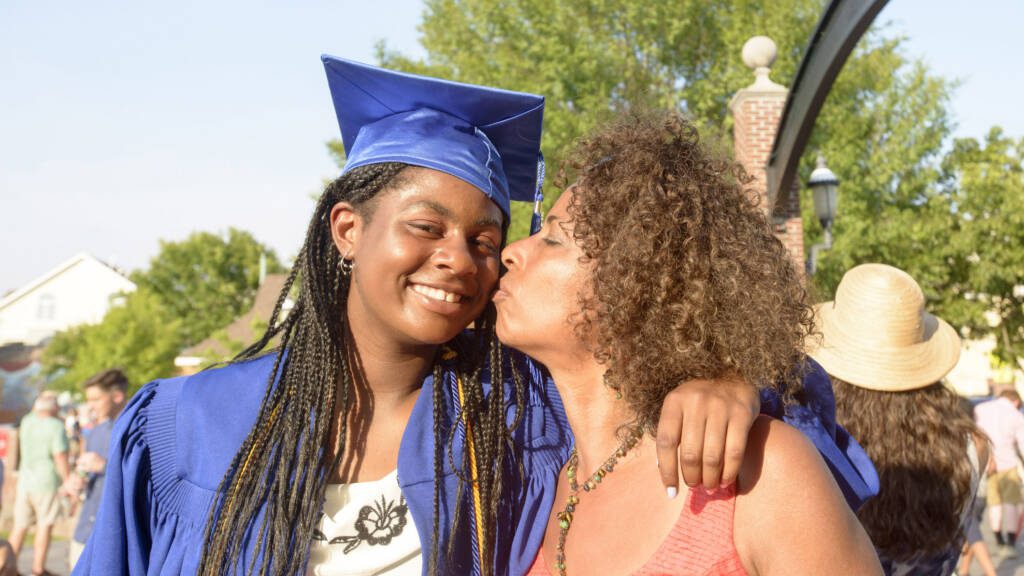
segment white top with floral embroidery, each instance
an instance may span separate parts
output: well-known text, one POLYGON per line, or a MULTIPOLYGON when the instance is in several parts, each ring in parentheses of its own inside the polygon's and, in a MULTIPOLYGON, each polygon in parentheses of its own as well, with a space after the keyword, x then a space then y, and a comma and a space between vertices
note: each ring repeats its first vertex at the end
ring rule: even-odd
POLYGON ((322 517, 314 534, 310 557, 306 572, 307 576, 419 576, 422 572, 422 551, 419 537, 398 483, 396 470, 379 480, 347 484, 329 484, 326 491, 322 517))

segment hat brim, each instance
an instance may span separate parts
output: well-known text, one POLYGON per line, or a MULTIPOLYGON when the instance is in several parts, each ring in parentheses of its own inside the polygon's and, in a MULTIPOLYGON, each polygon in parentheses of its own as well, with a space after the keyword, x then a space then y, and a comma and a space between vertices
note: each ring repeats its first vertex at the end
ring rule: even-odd
POLYGON ((942 319, 926 313, 924 338, 922 342, 904 347, 870 346, 870 338, 862 334, 855 338, 849 332, 840 329, 832 301, 815 306, 818 334, 809 335, 806 343, 809 355, 826 369, 829 374, 861 388, 889 392, 907 391, 925 387, 941 380, 958 363, 961 347, 961 341, 955 329, 942 319))

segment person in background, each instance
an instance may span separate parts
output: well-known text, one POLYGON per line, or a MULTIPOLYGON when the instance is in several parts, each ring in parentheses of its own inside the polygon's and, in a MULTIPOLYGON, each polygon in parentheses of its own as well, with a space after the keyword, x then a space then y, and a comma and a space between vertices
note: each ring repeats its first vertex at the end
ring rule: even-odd
POLYGON ((71 459, 70 461, 73 467, 75 457, 81 452, 82 429, 80 423, 80 417, 79 410, 73 406, 67 409, 64 419, 65 432, 69 441, 71 459))
POLYGON ((72 494, 85 496, 80 515, 69 548, 69 566, 73 568, 77 562, 92 531, 102 495, 109 446, 115 420, 125 405, 128 382, 123 372, 117 369, 109 369, 93 375, 83 386, 87 404, 93 415, 96 424, 85 437, 84 447, 76 465, 76 474, 70 477, 68 489, 72 494))
POLYGON ((960 358, 960 337, 948 323, 924 311, 924 295, 916 281, 906 272, 884 264, 862 264, 845 272, 833 300, 816 306, 816 332, 808 337, 809 354, 831 375, 835 392, 837 419, 867 451, 878 472, 881 484, 879 494, 857 512, 872 541, 888 575, 926 574, 936 576, 952 574, 961 551, 966 520, 979 480, 976 449, 977 427, 960 406, 960 397, 940 382, 960 358))
POLYGON ((9 543, 5 540, 0 539, 0 576, 18 576, 16 557, 9 543))
MULTIPOLYGON (((972 465, 979 471, 980 477, 976 491, 971 503, 967 518, 967 524, 964 531, 966 539, 960 562, 958 573, 964 576, 968 575, 972 560, 976 558, 983 571, 985 576, 996 576, 995 568, 980 529, 980 524, 983 520, 986 504, 987 471, 991 461, 991 452, 988 438, 979 429, 974 438, 974 445, 976 449, 973 455, 972 465)), ((973 418, 973 406, 970 401, 964 398, 961 402, 961 408, 973 418)))
POLYGON ((21 420, 19 436, 20 442, 20 466, 16 492, 13 529, 10 538, 10 543, 15 559, 20 551, 28 530, 32 525, 36 526, 32 575, 50 574, 46 571, 45 563, 53 527, 60 514, 59 489, 69 476, 68 453, 68 442, 63 423, 57 416, 58 408, 56 397, 51 392, 44 392, 36 399, 32 411, 21 420))
POLYGON ((1024 414, 1020 413, 1021 399, 1017 392, 1005 389, 993 400, 975 406, 975 414, 978 425, 991 441, 992 449, 992 463, 989 469, 986 493, 990 525, 999 546, 999 555, 1016 558, 1017 527, 1022 505, 1021 479, 1017 469, 1020 460, 1017 450, 1024 450, 1024 414))

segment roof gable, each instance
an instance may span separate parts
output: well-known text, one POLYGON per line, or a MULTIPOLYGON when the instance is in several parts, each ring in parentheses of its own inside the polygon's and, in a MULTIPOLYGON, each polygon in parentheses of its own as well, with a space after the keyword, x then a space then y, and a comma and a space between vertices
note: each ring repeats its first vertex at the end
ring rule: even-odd
POLYGON ((58 277, 75 267, 87 262, 92 262, 100 265, 123 278, 134 286, 130 279, 118 270, 87 253, 82 252, 72 257, 31 282, 0 299, 0 311, 39 289, 58 277))

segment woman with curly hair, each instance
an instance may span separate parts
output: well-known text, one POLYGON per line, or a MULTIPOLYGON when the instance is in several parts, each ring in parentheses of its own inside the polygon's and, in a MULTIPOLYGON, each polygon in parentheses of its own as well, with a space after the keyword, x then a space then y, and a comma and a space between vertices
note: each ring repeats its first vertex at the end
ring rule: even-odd
POLYGON ((763 388, 782 389, 789 400, 800 395, 804 340, 813 323, 800 278, 779 241, 774 237, 741 168, 708 153, 699 142, 696 128, 675 112, 630 114, 579 143, 568 162, 578 179, 558 199, 539 234, 510 245, 501 255, 508 270, 495 296, 498 338, 542 362, 553 376, 577 443, 559 478, 553 509, 531 575, 566 574, 878 574, 879 565, 869 541, 812 444, 792 426, 761 416, 752 429, 736 485, 712 490, 692 489, 666 503, 650 499, 663 488, 645 472, 657 464, 655 432, 661 404, 673 381, 683 378, 713 378, 732 371, 763 388))
POLYGON ((969 413, 964 411, 959 397, 940 381, 958 363, 961 339, 949 324, 924 310, 924 295, 915 280, 902 270, 883 264, 862 264, 847 271, 837 289, 834 300, 817 306, 818 332, 809 340, 810 355, 828 371, 834 381, 838 420, 858 439, 874 462, 881 480, 879 495, 858 511, 858 516, 875 545, 887 575, 927 574, 931 576, 953 574, 961 551, 969 510, 978 485, 979 469, 975 438, 984 439, 969 413))

